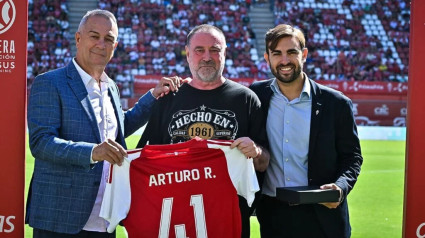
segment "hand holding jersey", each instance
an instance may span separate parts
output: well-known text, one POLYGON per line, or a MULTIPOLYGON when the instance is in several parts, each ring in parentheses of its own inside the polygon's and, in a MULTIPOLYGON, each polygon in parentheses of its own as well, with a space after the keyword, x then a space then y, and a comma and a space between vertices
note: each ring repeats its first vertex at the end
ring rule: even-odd
POLYGON ((235 148, 235 147, 241 151, 247 158, 252 158, 254 162, 254 165, 257 171, 261 171, 261 172, 265 171, 268 165, 268 160, 263 158, 270 156, 269 155, 267 150, 263 150, 263 148, 248 137, 241 137, 237 139, 231 144, 231 148, 235 148))
POLYGON ((111 139, 107 139, 107 140, 95 145, 92 151, 92 157, 93 161, 103 161, 103 160, 107 161, 112 164, 116 164, 121 165, 121 162, 122 164, 124 158, 128 156, 124 148, 118 143, 111 139))
POLYGON ((147 145, 141 150, 128 151, 129 157, 124 162, 122 166, 112 165, 102 205, 101 216, 110 222, 107 232, 113 232, 116 226, 122 219, 130 237, 157 237, 197 237, 196 234, 204 234, 209 237, 239 237, 241 233, 241 220, 237 193, 245 198, 249 206, 253 203, 255 193, 259 188, 252 160, 247 158, 237 149, 230 149, 230 141, 197 140, 193 139, 187 142, 170 145, 147 145), (216 198, 220 193, 220 199, 216 198))

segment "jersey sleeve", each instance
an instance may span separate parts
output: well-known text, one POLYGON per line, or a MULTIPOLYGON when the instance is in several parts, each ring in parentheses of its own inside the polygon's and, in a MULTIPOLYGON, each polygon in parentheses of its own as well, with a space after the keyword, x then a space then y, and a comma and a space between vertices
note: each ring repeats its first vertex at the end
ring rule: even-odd
POLYGON ((223 145, 211 143, 207 143, 209 148, 214 148, 221 149, 224 153, 226 158, 228 170, 229 175, 234 186, 238 194, 246 199, 249 206, 251 206, 254 200, 256 192, 259 191, 259 186, 256 175, 252 159, 248 159, 236 148, 231 149, 228 145, 223 145))
POLYGON ((111 233, 115 230, 120 221, 127 217, 131 202, 131 196, 130 179, 129 174, 131 161, 134 159, 139 157, 140 152, 135 153, 129 153, 129 157, 124 160, 121 166, 115 165, 110 165, 109 177, 106 186, 101 208, 100 216, 110 223, 107 228, 107 232, 111 233))

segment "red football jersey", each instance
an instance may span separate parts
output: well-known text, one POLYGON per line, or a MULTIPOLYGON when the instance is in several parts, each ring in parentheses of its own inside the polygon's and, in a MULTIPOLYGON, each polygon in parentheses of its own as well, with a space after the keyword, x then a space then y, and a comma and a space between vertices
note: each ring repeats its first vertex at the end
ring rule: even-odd
MULTIPOLYGON (((213 237, 228 238, 241 237, 241 224, 238 198, 237 194, 245 196, 250 205, 258 188, 252 161, 248 159, 238 150, 229 148, 230 142, 220 141, 192 140, 183 143, 168 145, 147 145, 141 150, 129 152, 129 158, 134 157, 128 169, 129 173, 128 177, 130 186, 131 200, 128 214, 123 223, 130 237, 163 237, 189 238, 213 237)), ((126 203, 121 197, 126 194, 117 195, 117 191, 113 192, 113 183, 120 178, 115 176, 118 170, 126 170, 125 166, 114 166, 112 180, 107 183, 112 187, 104 194, 109 197, 108 193, 121 198, 105 198, 103 206, 115 207, 117 211, 126 203)), ((122 218, 112 218, 114 211, 102 211, 101 214, 108 214, 112 225, 122 218)), ((108 216, 101 215, 108 220, 108 216)))

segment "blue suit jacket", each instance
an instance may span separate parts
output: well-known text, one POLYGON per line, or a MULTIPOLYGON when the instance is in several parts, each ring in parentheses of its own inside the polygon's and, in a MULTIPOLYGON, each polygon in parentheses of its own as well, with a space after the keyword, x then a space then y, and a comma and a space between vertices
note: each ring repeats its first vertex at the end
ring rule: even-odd
MULTIPOLYGON (((322 205, 315 205, 316 214, 327 236, 337 238, 350 237, 351 231, 347 202, 345 198, 352 189, 357 180, 363 159, 361 155, 360 145, 353 113, 351 100, 345 96, 340 92, 316 83, 308 78, 311 87, 312 103, 310 133, 308 159, 308 179, 309 185, 316 185, 318 186, 329 183, 334 183, 340 187, 343 191, 343 201, 337 209, 329 209, 322 205)), ((259 97, 266 117, 273 92, 270 86, 273 79, 253 83, 250 87, 259 97)), ((304 224, 308 228, 308 224, 304 224)))
MULTIPOLYGON (((28 107, 29 142, 31 151, 35 159, 35 165, 27 200, 26 221, 31 227, 62 233, 79 233, 86 223, 93 207, 101 179, 103 163, 90 164, 91 153, 94 145, 101 142, 98 126, 95 117, 85 86, 72 61, 65 67, 37 76, 32 86, 28 107)), ((150 115, 152 105, 155 100, 150 93, 144 95, 132 109, 124 113, 120 101, 118 88, 113 81, 109 80, 109 92, 119 126, 116 141, 126 148, 125 138, 146 123, 150 115)))

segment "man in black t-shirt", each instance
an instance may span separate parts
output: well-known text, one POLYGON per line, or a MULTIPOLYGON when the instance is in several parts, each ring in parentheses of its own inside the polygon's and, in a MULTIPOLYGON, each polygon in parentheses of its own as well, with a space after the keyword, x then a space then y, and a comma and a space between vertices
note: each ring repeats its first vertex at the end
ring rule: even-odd
MULTIPOLYGON (((259 172, 265 171, 269 162, 269 152, 265 149, 266 145, 265 123, 259 99, 251 90, 222 76, 225 61, 226 49, 226 42, 223 32, 219 29, 210 25, 198 25, 187 35, 186 49, 187 59, 192 76, 190 82, 181 86, 178 92, 160 98, 154 106, 152 114, 140 141, 137 147, 142 147, 147 144, 165 144, 183 142, 191 139, 197 136, 206 139, 213 139, 234 140, 231 147, 237 147, 247 158, 253 158, 255 169, 259 172)), ((250 237, 249 216, 253 209, 249 209, 245 200, 240 197, 240 205, 242 220, 242 237, 250 237)))

